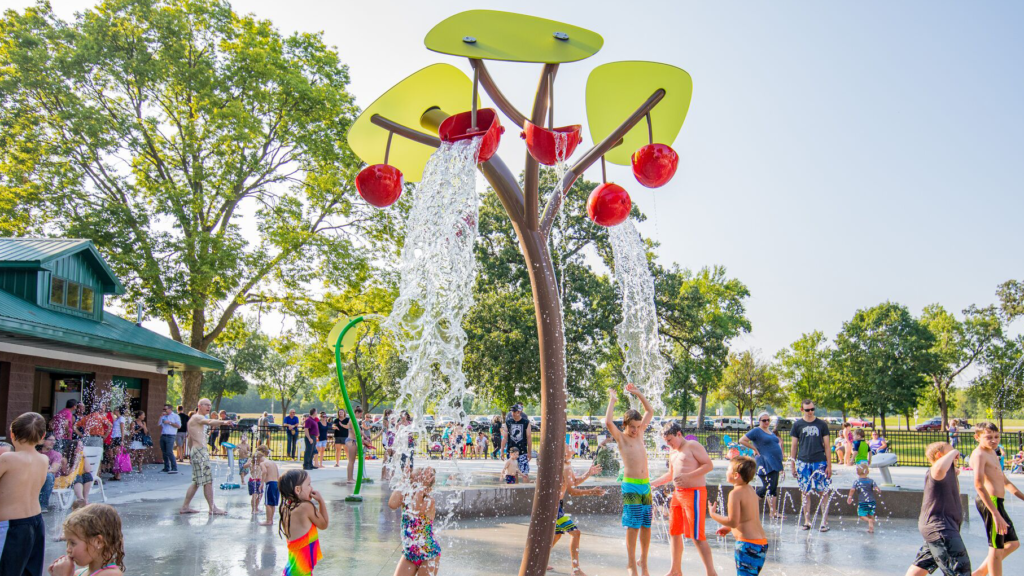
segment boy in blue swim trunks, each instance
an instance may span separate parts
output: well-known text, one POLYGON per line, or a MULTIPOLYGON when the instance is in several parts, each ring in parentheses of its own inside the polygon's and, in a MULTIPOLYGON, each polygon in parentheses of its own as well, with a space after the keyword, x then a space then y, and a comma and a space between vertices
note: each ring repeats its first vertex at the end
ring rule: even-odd
POLYGON ((620 430, 614 422, 614 411, 618 396, 617 391, 609 387, 609 402, 606 414, 605 423, 610 435, 618 445, 623 465, 623 481, 621 485, 623 502, 622 523, 627 533, 626 541, 629 576, 638 576, 638 566, 643 576, 649 576, 647 559, 650 545, 652 518, 652 497, 646 448, 643 435, 653 417, 653 408, 637 387, 631 383, 626 386, 625 391, 635 395, 641 402, 644 408, 644 415, 633 409, 626 410, 623 420, 624 430, 620 430), (636 544, 639 535, 641 554, 639 564, 636 559, 636 544))
POLYGON ((875 494, 881 494, 881 490, 875 482, 868 477, 869 473, 869 465, 866 463, 859 463, 857 467, 858 480, 854 482, 848 496, 847 503, 852 504, 856 494, 858 503, 858 519, 868 521, 868 533, 874 533, 876 517, 876 503, 875 494))
MULTIPOLYGON (((580 532, 572 517, 564 512, 563 501, 566 493, 575 496, 589 495, 602 496, 607 492, 603 488, 580 489, 576 487, 583 483, 592 475, 601 471, 601 466, 592 466, 582 477, 576 476, 571 464, 572 454, 571 447, 567 446, 565 452, 560 496, 556 520, 556 527, 552 547, 559 541, 562 535, 568 534, 571 540, 570 545, 570 552, 573 576, 587 576, 581 571, 579 559, 580 532)), ((549 570, 554 570, 549 565, 549 570)))
POLYGON ((261 445, 256 449, 261 458, 258 472, 263 482, 265 497, 266 521, 260 523, 261 526, 273 526, 275 511, 280 502, 279 480, 280 474, 278 466, 270 458, 270 452, 268 446, 261 445))
POLYGON ((709 510, 710 516, 723 526, 716 533, 722 537, 731 531, 736 539, 734 556, 737 576, 757 576, 763 568, 767 554, 768 544, 765 533, 760 521, 759 500, 755 490, 749 484, 756 474, 757 465, 754 459, 746 456, 739 456, 731 461, 726 479, 734 486, 728 496, 726 515, 721 515, 716 502, 712 503, 709 510))

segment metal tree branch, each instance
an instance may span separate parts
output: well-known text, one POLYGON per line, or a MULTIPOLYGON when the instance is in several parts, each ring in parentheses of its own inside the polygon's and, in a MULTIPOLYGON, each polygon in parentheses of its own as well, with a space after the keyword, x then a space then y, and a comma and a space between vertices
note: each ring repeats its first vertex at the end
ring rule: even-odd
POLYGON ((561 206, 563 195, 586 170, 612 148, 619 144, 621 139, 638 123, 649 114, 664 97, 666 93, 664 89, 658 89, 635 111, 618 127, 614 130, 601 142, 585 153, 581 159, 568 169, 559 186, 559 190, 553 195, 545 208, 540 230, 543 234, 547 235, 561 206))
MULTIPOLYGON (((539 206, 539 162, 527 151, 526 155, 524 185, 526 228, 533 230, 538 230, 539 206)), ((543 70, 534 101, 530 122, 538 126, 543 126, 547 112, 548 102, 549 84, 558 68, 558 64, 546 64, 543 70)))
POLYGON ((494 102, 498 109, 506 115, 513 123, 522 128, 527 120, 526 116, 517 109, 505 96, 500 90, 481 59, 469 59, 472 66, 479 74, 480 83, 488 95, 494 102))
POLYGON ((416 142, 436 148, 440 146, 441 142, 438 137, 429 135, 419 131, 395 122, 376 113, 370 120, 372 124, 416 142))

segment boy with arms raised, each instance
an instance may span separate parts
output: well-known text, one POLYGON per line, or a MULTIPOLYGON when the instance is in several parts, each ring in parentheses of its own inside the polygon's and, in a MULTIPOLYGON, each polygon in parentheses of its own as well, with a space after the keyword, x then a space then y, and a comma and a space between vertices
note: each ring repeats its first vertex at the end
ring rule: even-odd
POLYGON ((619 429, 614 422, 614 410, 618 395, 614 389, 609 388, 609 403, 606 413, 605 423, 610 435, 618 445, 623 465, 624 476, 622 485, 623 511, 622 522, 627 531, 626 541, 628 560, 628 571, 630 576, 637 576, 636 543, 638 534, 642 551, 639 566, 643 576, 649 576, 647 560, 650 544, 652 520, 652 497, 646 448, 643 435, 653 417, 653 409, 648 401, 633 383, 626 385, 625 392, 634 394, 642 403, 645 411, 643 415, 632 409, 627 410, 623 419, 624 431, 619 429))
POLYGON ((999 445, 1001 435, 997 425, 987 422, 982 422, 975 427, 975 436, 978 446, 970 455, 970 464, 974 471, 974 483, 977 493, 975 503, 984 522, 989 546, 987 557, 980 567, 974 572, 972 576, 1003 576, 1002 564, 1005 558, 1019 547, 1019 541, 1013 525, 1004 507, 1004 498, 1007 491, 1024 501, 1024 493, 1006 478, 995 450, 999 445))
POLYGON ((39 493, 45 482, 50 460, 35 449, 46 433, 46 421, 39 413, 29 412, 15 418, 10 427, 10 437, 15 451, 0 454, 0 575, 43 575, 45 527, 39 503, 39 493))
POLYGON ((936 442, 926 448, 925 454, 931 466, 926 474, 919 523, 919 530, 925 541, 905 576, 925 576, 939 568, 944 576, 969 576, 971 572, 970 560, 959 531, 963 516, 958 478, 959 471, 954 466, 960 453, 946 442, 936 442))
POLYGON ((713 503, 709 511, 712 518, 723 526, 716 533, 722 536, 731 531, 736 540, 734 557, 738 576, 755 576, 760 573, 764 565, 768 547, 767 540, 759 518, 759 499, 755 490, 748 485, 756 473, 757 465, 753 458, 741 456, 731 460, 726 479, 734 486, 728 497, 726 517, 718 514, 717 503, 713 503))
POLYGON ((669 456, 669 471, 651 483, 653 488, 673 481, 675 487, 670 506, 670 521, 669 525, 671 560, 671 567, 668 576, 681 576, 681 562, 683 551, 683 537, 693 540, 703 563, 708 576, 718 576, 713 564, 712 552, 705 535, 705 519, 707 508, 706 474, 713 469, 713 464, 704 447, 698 442, 685 439, 678 423, 670 423, 661 433, 672 450, 669 456))

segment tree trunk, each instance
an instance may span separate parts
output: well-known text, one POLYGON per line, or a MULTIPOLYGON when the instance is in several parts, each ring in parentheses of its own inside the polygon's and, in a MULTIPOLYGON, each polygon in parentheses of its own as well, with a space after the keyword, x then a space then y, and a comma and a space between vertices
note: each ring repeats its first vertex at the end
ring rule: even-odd
POLYGON ((702 429, 702 424, 706 413, 707 391, 704 389, 701 393, 697 419, 698 429, 702 429))
POLYGON ((937 401, 941 416, 942 426, 943 429, 947 429, 949 424, 948 415, 947 390, 936 380, 937 401))
POLYGON ((213 410, 219 412, 220 408, 220 404, 223 397, 223 391, 219 391, 216 396, 215 399, 214 406, 213 410))
POLYGON ((287 416, 290 403, 290 400, 283 395, 280 398, 281 402, 282 414, 282 425, 284 420, 283 419, 287 416))
POLYGON ((907 431, 911 431, 910 421, 910 417, 909 412, 904 414, 906 422, 906 427, 907 431))
POLYGON ((194 410, 198 405, 203 376, 201 371, 185 371, 183 376, 182 403, 186 410, 194 410))
POLYGON ((885 413, 884 409, 880 409, 881 429, 882 427, 883 436, 885 435, 886 431, 886 426, 885 413))

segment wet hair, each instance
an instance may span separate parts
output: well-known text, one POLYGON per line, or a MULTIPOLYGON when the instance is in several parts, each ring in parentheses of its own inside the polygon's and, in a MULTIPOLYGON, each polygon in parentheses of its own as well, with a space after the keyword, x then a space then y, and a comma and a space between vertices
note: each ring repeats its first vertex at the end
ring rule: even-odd
POLYGON ((33 412, 27 412, 15 418, 10 427, 13 439, 26 443, 33 444, 39 444, 46 434, 47 429, 44 417, 37 413, 33 412))
MULTIPOLYGON (((279 536, 284 536, 285 538, 292 539, 290 531, 290 518, 291 514, 303 501, 299 499, 296 489, 302 485, 309 476, 305 470, 290 470, 282 474, 278 482, 278 486, 283 502, 279 510, 279 536)), ((318 513, 314 505, 314 513, 318 515, 318 513)))
POLYGON ((264 444, 260 444, 256 449, 256 451, 266 457, 269 457, 270 453, 270 451, 269 447, 264 444))
POLYGON ((76 399, 71 399, 67 400, 66 404, 66 408, 68 409, 72 409, 76 408, 79 403, 80 402, 76 399))
POLYGON ((634 420, 638 421, 642 421, 643 417, 640 412, 634 409, 630 409, 625 412, 623 420, 623 426, 627 426, 634 420))
POLYGON ((867 476, 869 473, 869 466, 865 463, 857 464, 856 471, 859 476, 867 476))
POLYGON ((673 436, 682 434, 682 428, 678 423, 674 422, 670 422, 663 427, 662 434, 664 436, 673 436))
POLYGON ((946 442, 936 442, 927 446, 925 453, 926 457, 930 463, 934 463, 936 461, 944 454, 952 450, 952 446, 946 442))
POLYGON ((979 436, 986 432, 990 432, 999 433, 1000 431, 997 425, 991 422, 978 422, 974 428, 975 436, 979 436))
POLYGON ((855 428, 853 431, 854 436, 863 439, 865 436, 865 432, 863 428, 855 428))
POLYGON ((515 448, 514 446, 509 448, 510 457, 512 453, 520 454, 520 450, 516 447, 515 448))
POLYGON ((731 461, 730 466, 730 470, 738 474, 745 484, 749 484, 756 474, 757 469, 757 465, 754 459, 748 456, 738 456, 731 461))
POLYGON ((121 520, 114 507, 104 504, 89 504, 71 513, 64 522, 63 527, 65 534, 70 533, 86 541, 99 537, 103 540, 100 549, 100 560, 104 563, 112 563, 117 565, 121 571, 125 571, 124 559, 125 555, 121 520))

